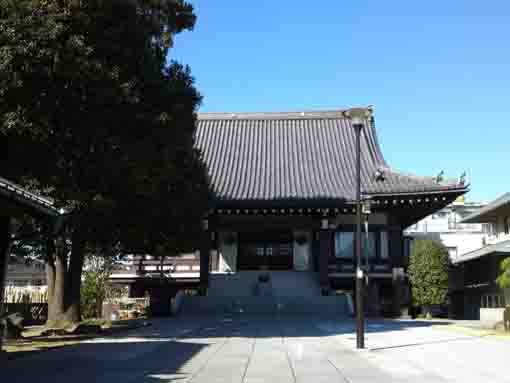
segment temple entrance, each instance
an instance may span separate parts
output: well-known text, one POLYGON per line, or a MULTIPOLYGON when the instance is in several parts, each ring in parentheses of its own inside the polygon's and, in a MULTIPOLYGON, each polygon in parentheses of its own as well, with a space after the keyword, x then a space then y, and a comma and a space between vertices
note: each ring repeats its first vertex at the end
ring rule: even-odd
POLYGON ((250 233, 239 233, 239 247, 238 270, 293 270, 293 237, 292 232, 272 232, 250 233))

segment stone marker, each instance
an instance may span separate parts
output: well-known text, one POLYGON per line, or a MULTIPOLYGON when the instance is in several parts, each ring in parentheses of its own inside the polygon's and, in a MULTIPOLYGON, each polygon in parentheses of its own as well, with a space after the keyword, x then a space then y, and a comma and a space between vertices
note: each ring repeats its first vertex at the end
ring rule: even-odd
POLYGON ((24 329, 23 324, 23 316, 19 313, 14 313, 9 315, 8 315, 1 319, 3 330, 3 335, 4 339, 16 339, 21 338, 23 329, 24 329))

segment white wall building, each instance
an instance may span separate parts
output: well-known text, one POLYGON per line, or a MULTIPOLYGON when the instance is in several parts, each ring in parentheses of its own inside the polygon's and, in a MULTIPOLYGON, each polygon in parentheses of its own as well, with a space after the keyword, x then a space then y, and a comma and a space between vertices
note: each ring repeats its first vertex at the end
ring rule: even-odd
POLYGON ((487 236, 490 232, 491 226, 487 224, 479 223, 460 223, 462 219, 482 209, 487 203, 466 202, 461 198, 439 211, 425 218, 414 225, 406 229, 405 234, 415 239, 431 239, 439 241, 448 249, 450 256, 452 262, 458 261, 463 255, 484 246, 487 236))
POLYGON ((6 279, 6 286, 28 287, 29 286, 44 286, 47 284, 45 266, 44 261, 34 260, 29 263, 23 261, 21 262, 9 262, 6 279))

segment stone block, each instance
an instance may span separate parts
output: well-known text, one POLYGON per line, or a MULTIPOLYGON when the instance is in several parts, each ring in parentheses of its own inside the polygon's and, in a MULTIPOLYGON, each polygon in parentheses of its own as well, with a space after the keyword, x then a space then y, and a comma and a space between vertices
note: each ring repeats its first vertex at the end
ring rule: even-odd
POLYGON ((21 338, 21 334, 24 328, 23 325, 23 316, 19 313, 14 313, 9 315, 8 315, 1 319, 3 331, 3 337, 6 339, 16 339, 21 338))

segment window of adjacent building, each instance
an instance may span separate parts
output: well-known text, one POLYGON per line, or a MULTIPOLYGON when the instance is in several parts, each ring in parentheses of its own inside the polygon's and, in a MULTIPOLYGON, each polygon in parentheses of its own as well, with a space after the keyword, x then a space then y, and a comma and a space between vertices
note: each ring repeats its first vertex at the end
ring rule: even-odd
POLYGON ((505 217, 504 222, 504 232, 505 234, 509 234, 510 232, 510 216, 506 216, 508 217, 505 217))
POLYGON ((495 223, 487 223, 484 231, 490 236, 496 236, 497 234, 497 224, 495 223))
POLYGON ((340 258, 352 258, 354 255, 354 232, 336 232, 335 237, 335 257, 340 258))
POLYGON ((485 294, 487 295, 482 295, 481 300, 481 307, 484 308, 504 308, 505 306, 505 299, 504 295, 500 294, 485 294))
POLYGON ((456 216, 455 214, 451 214, 448 218, 448 228, 451 230, 455 230, 457 227, 457 223, 456 216))

